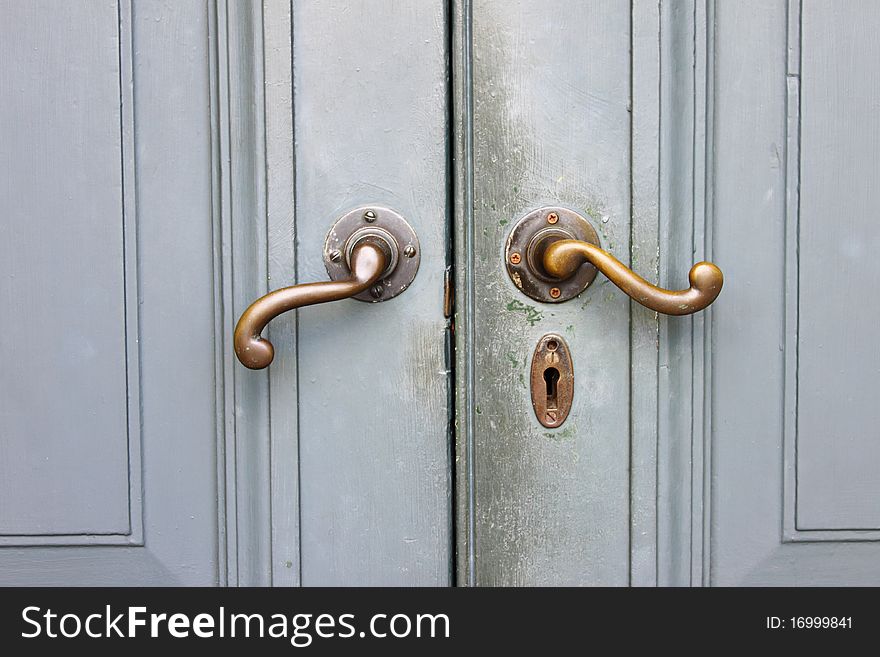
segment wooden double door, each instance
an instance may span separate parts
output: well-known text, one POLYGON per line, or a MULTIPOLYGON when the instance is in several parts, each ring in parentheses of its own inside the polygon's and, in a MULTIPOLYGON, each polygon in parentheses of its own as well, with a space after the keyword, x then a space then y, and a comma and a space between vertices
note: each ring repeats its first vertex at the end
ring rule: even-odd
POLYGON ((880 580, 880 433, 877 265, 880 157, 877 4, 823 0, 591 0, 259 1, 37 0, 0 6, 0 514, 0 584, 267 585, 535 585, 877 584, 880 580), (379 304, 344 300, 288 312, 269 324, 276 359, 266 371, 245 370, 233 354, 232 327, 253 299, 284 285, 326 280, 324 239, 337 217, 366 206, 393 208, 418 234, 420 269, 406 292, 379 304), (549 205, 576 212, 593 224, 601 246, 651 282, 680 289, 693 262, 712 259, 725 273, 725 288, 711 308, 690 317, 668 317, 639 306, 602 276, 565 303, 535 301, 508 275, 506 243, 519 218, 549 205), (533 413, 530 365, 537 344, 550 333, 564 338, 574 371, 572 407, 564 424, 548 429, 533 413))

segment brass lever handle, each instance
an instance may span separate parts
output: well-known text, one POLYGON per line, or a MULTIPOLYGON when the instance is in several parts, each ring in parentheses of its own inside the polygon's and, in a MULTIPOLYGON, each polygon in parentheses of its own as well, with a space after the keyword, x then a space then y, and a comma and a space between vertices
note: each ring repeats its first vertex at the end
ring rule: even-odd
POLYGON ((719 296, 723 283, 723 274, 717 266, 709 262, 701 262, 694 265, 689 272, 690 288, 682 290, 666 290, 647 281, 600 247, 598 233, 586 218, 573 210, 561 207, 544 207, 532 211, 516 222, 507 240, 506 251, 507 271, 514 285, 531 298, 544 303, 560 303, 574 298, 586 289, 600 271, 631 298, 651 310, 670 315, 686 315, 705 309, 719 296))
POLYGON ((339 218, 329 230, 324 245, 324 261, 331 281, 302 284, 276 290, 254 301, 241 316, 235 328, 233 341, 235 353, 242 364, 251 369, 266 368, 274 359, 274 348, 271 342, 261 335, 268 323, 282 313, 305 306, 351 298, 375 303, 388 300, 405 291, 415 278, 420 262, 419 242, 415 232, 402 216, 391 209, 375 206, 356 208, 339 218))
POLYGON ((548 275, 564 280, 570 278, 585 261, 593 265, 631 298, 649 309, 668 315, 687 315, 704 309, 716 299, 723 285, 723 274, 717 266, 710 262, 699 262, 690 269, 689 276, 690 288, 682 290, 669 290, 653 285, 631 270, 610 254, 597 246, 585 241, 566 239, 551 243, 544 252, 543 265, 548 275))
POLYGON ((271 363, 274 357, 274 348, 270 341, 260 335, 271 320, 283 313, 300 307, 349 298, 365 291, 382 276, 388 261, 385 251, 378 244, 371 242, 361 242, 354 247, 351 254, 351 277, 347 279, 297 285, 276 290, 254 301, 241 316, 234 331, 234 350, 242 364, 251 369, 263 369, 271 363))

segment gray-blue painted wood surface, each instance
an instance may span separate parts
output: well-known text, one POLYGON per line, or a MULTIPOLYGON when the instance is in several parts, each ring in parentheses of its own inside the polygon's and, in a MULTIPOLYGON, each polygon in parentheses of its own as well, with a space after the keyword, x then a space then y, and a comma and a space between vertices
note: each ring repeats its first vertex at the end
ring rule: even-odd
POLYGON ((323 240, 332 222, 349 209, 372 203, 394 208, 410 222, 418 234, 422 252, 420 270, 410 289, 392 301, 370 304, 352 300, 305 309, 298 314, 298 382, 301 566, 303 584, 445 585, 451 582, 452 544, 451 523, 450 450, 447 437, 449 377, 444 352, 443 280, 446 263, 447 179, 447 51, 445 6, 440 0, 417 3, 343 1, 295 2, 293 18, 297 281, 326 279, 322 253, 323 240))
POLYGON ((209 14, 204 3, 137 3, 134 9, 126 1, 5 3, 0 14, 0 188, 0 303, 5 331, 0 346, 0 582, 6 584, 211 584, 219 582, 214 350, 215 310, 208 40, 209 14))
POLYGON ((0 318, 7 329, 0 336, 0 584, 450 584, 457 542, 457 582, 464 584, 877 584, 880 580, 877 389, 880 385, 876 259, 880 133, 876 2, 822 0, 514 2, 384 2, 30 1, 0 6, 0 77, 0 318), (546 307, 522 297, 505 276, 501 256, 507 231, 518 216, 545 202, 568 205, 591 216, 607 248, 649 279, 679 287, 693 259, 714 259, 726 273, 725 290, 710 311, 692 318, 657 318, 600 278, 579 300, 546 307), (324 234, 337 215, 365 203, 389 204, 416 226, 423 250, 421 272, 406 294, 382 305, 346 301, 286 315, 269 326, 277 360, 266 373, 244 370, 231 353, 231 331, 239 312, 269 288, 326 278, 320 255, 324 234), (576 372, 575 408, 562 429, 538 427, 524 382, 534 343, 549 330, 567 336, 576 372), (451 218, 456 252, 456 454, 447 440, 449 378, 442 296, 451 218), (452 525, 452 474, 457 481, 455 538, 452 525))
POLYGON ((460 515, 471 523, 460 528, 460 579, 478 584, 626 584, 629 580, 630 437, 629 300, 607 280, 600 279, 578 299, 559 305, 539 304, 524 296, 507 277, 502 260, 503 244, 514 221, 532 209, 549 204, 569 206, 591 217, 605 247, 628 262, 630 249, 630 7, 628 2, 489 2, 459 3, 458 45, 461 49, 459 99, 468 143, 460 142, 461 185, 470 188, 459 198, 456 251, 460 293, 456 316, 458 344, 458 441, 462 503, 460 515), (564 427, 550 430, 540 426, 532 410, 527 379, 531 356, 540 337, 550 331, 565 336, 573 356, 575 391, 572 410, 564 427))
POLYGON ((880 272, 870 253, 877 240, 878 98, 876 29, 880 22, 877 3, 785 0, 730 3, 710 0, 616 3, 461 2, 455 3, 457 278, 458 573, 464 583, 788 584, 876 584, 879 576, 877 404, 880 366, 874 335, 880 312, 872 291, 880 272), (602 244, 666 287, 678 287, 694 259, 714 259, 726 273, 725 289, 713 308, 693 318, 654 318, 595 284, 574 306, 538 306, 516 293, 504 276, 501 256, 505 232, 522 210, 548 202, 571 205, 607 221, 602 244), (519 378, 534 340, 548 329, 563 332, 571 342, 576 374, 575 407, 564 428, 538 432, 519 378))
POLYGON ((710 584, 878 584, 880 577, 877 393, 880 382, 880 358, 874 337, 880 311, 874 290, 880 269, 870 254, 878 239, 877 221, 880 138, 875 110, 880 100, 876 62, 880 53, 874 34, 880 22, 880 7, 874 2, 809 1, 717 3, 715 25, 714 248, 732 283, 713 312, 710 393, 712 419, 710 584))
POLYGON ((450 584, 452 573, 450 452, 443 282, 447 248, 447 54, 445 6, 440 0, 401 9, 397 3, 241 2, 16 2, 0 8, 0 59, 15 64, 0 70, 0 301, 5 324, 19 327, 0 338, 0 582, 24 584, 450 584), (245 370, 232 357, 231 330, 240 311, 269 288, 327 278, 321 258, 324 235, 339 213, 366 203, 386 204, 402 212, 420 234, 422 270, 405 296, 377 305, 349 301, 289 314, 268 329, 279 353, 269 373, 245 370))

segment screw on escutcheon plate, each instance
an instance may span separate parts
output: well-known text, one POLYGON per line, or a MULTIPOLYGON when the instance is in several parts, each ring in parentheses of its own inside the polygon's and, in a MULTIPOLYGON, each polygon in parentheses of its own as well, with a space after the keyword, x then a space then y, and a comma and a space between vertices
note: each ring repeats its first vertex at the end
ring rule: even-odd
POLYGON ((509 259, 511 263, 515 265, 520 263, 521 261, 521 256, 519 253, 515 252, 510 254, 509 259))
POLYGON ((377 216, 375 212, 371 210, 369 210, 364 213, 363 218, 368 223, 372 223, 376 221, 377 216))

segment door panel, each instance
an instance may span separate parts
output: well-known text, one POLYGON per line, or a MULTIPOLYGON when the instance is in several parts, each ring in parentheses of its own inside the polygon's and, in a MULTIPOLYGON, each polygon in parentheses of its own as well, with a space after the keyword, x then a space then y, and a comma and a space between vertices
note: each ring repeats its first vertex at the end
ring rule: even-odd
POLYGON ((716 4, 715 249, 730 268, 728 297, 715 308, 711 387, 713 435, 712 439, 711 584, 877 584, 880 579, 877 514, 877 415, 875 399, 880 373, 873 328, 880 319, 880 309, 872 292, 879 271, 869 254, 878 241, 875 217, 880 200, 876 187, 880 141, 875 111, 880 95, 875 65, 879 50, 872 35, 880 21, 880 11, 874 3, 797 2, 716 4))
POLYGON ((540 304, 524 296, 507 277, 502 252, 508 232, 518 218, 541 205, 564 205, 590 217, 604 245, 628 262, 630 236, 630 43, 630 6, 628 2, 487 2, 464 3, 462 20, 470 23, 462 66, 471 78, 462 112, 471 113, 472 164, 462 184, 472 175, 474 197, 462 199, 463 223, 457 245, 460 287, 466 289, 457 309, 456 328, 459 338, 459 448, 465 467, 462 490, 471 491, 464 512, 472 518, 464 548, 470 557, 463 576, 478 584, 626 584, 629 577, 629 468, 630 414, 629 305, 625 296, 606 280, 599 280, 577 299, 560 305, 540 304), (541 336, 550 331, 564 335, 573 358, 575 394, 571 414, 563 427, 548 430, 539 424, 532 409, 528 383, 531 356, 541 336))
POLYGON ((772 2, 494 3, 461 1, 456 5, 457 227, 458 304, 456 318, 460 578, 472 584, 876 584, 878 571, 876 397, 880 363, 872 337, 880 312, 871 292, 879 271, 870 254, 879 237, 872 218, 878 209, 877 46, 871 36, 880 20, 875 4, 787 0, 772 2), (593 219, 603 246, 666 287, 678 287, 689 264, 704 257, 721 265, 726 287, 712 309, 691 318, 657 318, 633 304, 600 278, 576 300, 558 305, 535 304, 515 289, 504 272, 503 246, 513 220, 544 204, 568 205, 593 219), (559 331, 569 343, 575 370, 574 409, 560 429, 543 430, 533 417, 527 384, 529 358, 540 335, 559 331))
POLYGON ((219 580, 218 557, 212 205, 208 46, 208 12, 204 3, 176 3, 173 9, 143 2, 134 9, 125 2, 15 3, 2 8, 0 45, 4 61, 17 63, 0 71, 2 154, 0 158, 0 204, 3 208, 0 298, 9 330, 0 339, 3 367, 0 388, 0 582, 7 584, 213 584, 219 580))
POLYGON ((0 584, 91 584, 860 584, 880 582, 876 390, 880 384, 880 351, 872 344, 880 308, 875 296, 880 136, 875 3, 824 0, 517 2, 198 2, 104 2, 22 2, 0 10, 0 86, 0 306, 8 329, 0 337, 0 584), (517 290, 504 271, 504 242, 517 218, 542 205, 566 206, 590 218, 604 247, 651 281, 679 288, 693 259, 712 258, 728 281, 715 306, 700 316, 666 319, 633 303, 601 275, 577 299, 561 304, 536 303, 517 290), (419 233, 422 268, 406 293, 382 304, 346 300, 282 315, 268 327, 277 355, 268 372, 246 371, 232 355, 232 326, 250 302, 275 287, 326 279, 322 242, 336 217, 370 203, 397 209, 419 233), (574 366, 574 406, 562 427, 547 430, 534 418, 528 380, 534 345, 550 331, 565 336, 574 366), (450 222, 455 230, 455 354, 444 286, 451 249, 450 222), (452 471, 457 478, 457 537, 452 531, 452 471), (454 360, 456 425, 449 425, 454 360), (452 573, 453 539, 458 545, 457 576, 452 573))
POLYGON ((0 238, 0 305, 17 309, 16 329, 0 335, 0 355, 5 371, 0 386, 0 436, 15 437, 0 444, 0 529, 7 542, 14 536, 66 536, 69 542, 84 534, 127 536, 131 531, 129 491, 139 492, 138 466, 129 468, 129 451, 139 451, 136 313, 127 314, 127 307, 136 308, 136 259, 125 254, 124 236, 135 237, 135 218, 123 212, 123 168, 132 157, 130 114, 121 115, 120 97, 123 82, 119 59, 119 26, 115 2, 62 5, 54 15, 47 3, 17 3, 4 10, 2 58, 17 65, 5 67, 0 89, 3 98, 1 163, 3 220, 0 238), (50 71, 54 80, 50 93, 45 92, 45 81, 50 71), (127 377, 128 362, 136 376, 127 377))
POLYGON ((874 3, 856 3, 843 12, 838 4, 809 2, 803 6, 800 75, 800 195, 797 236, 786 236, 798 253, 797 276, 786 280, 788 295, 797 297, 796 336, 791 336, 796 354, 796 417, 797 529, 849 529, 880 530, 880 477, 876 476, 880 455, 880 405, 876 404, 880 383, 880 350, 876 345, 880 306, 876 291, 880 275, 880 262, 872 255, 880 250, 880 225, 876 220, 880 199, 880 125, 876 119, 880 101, 880 76, 876 70, 880 49, 874 33, 880 20, 880 8, 874 3))
POLYGON ((27 3, 0 10, 3 60, 16 62, 0 73, 2 105, 0 301, 20 329, 0 336, 3 362, 0 415, 0 582, 38 584, 449 584, 452 574, 448 328, 443 306, 447 257, 448 135, 446 5, 440 1, 403 7, 395 2, 136 3, 27 3), (322 261, 324 237, 337 216, 364 204, 386 205, 402 213, 418 232, 421 270, 406 294, 379 305, 350 300, 283 316, 267 330, 278 351, 268 373, 240 367, 232 352, 232 326, 250 302, 275 287, 328 278, 322 261))

